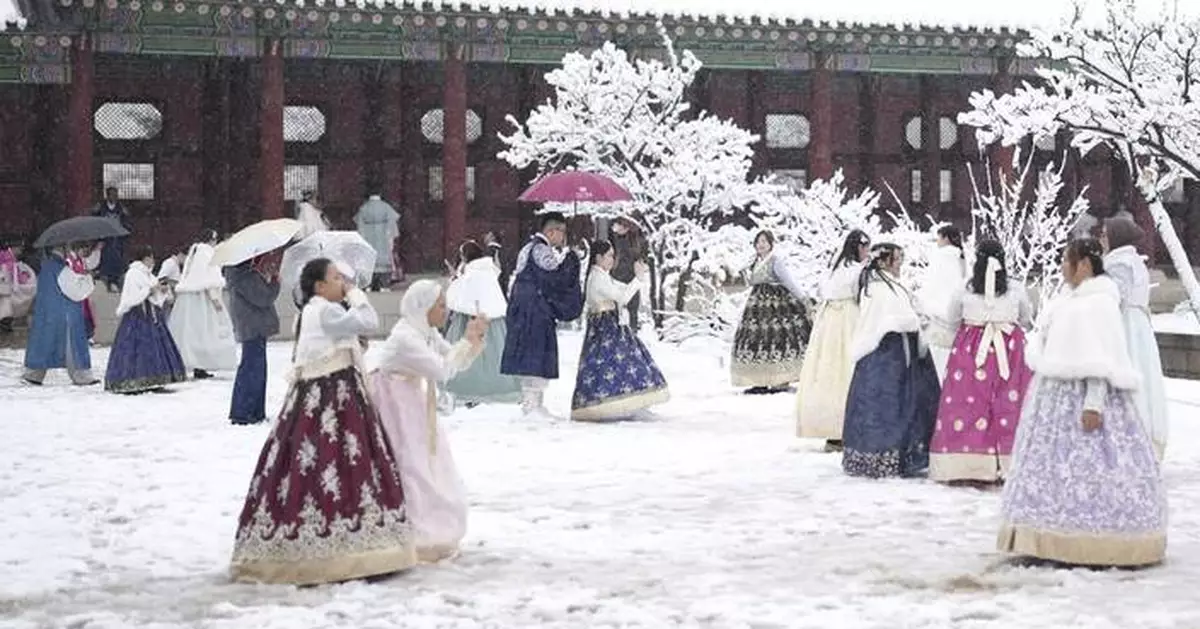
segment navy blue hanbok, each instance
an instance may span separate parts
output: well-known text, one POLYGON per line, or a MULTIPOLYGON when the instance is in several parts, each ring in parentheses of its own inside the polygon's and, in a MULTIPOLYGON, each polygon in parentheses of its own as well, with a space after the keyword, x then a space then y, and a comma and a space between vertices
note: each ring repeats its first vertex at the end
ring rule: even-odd
POLYGON ((549 379, 558 379, 557 322, 574 320, 581 315, 583 303, 579 274, 580 262, 577 256, 570 254, 560 259, 541 234, 533 236, 519 255, 513 285, 510 293, 506 319, 508 327, 504 352, 501 363, 501 372, 507 375, 549 379))
POLYGON ((105 377, 105 391, 123 394, 140 393, 160 389, 169 384, 186 381, 186 368, 168 327, 161 304, 165 300, 163 294, 155 290, 156 280, 144 263, 135 260, 124 277, 121 299, 117 313, 121 318, 109 356, 105 377))

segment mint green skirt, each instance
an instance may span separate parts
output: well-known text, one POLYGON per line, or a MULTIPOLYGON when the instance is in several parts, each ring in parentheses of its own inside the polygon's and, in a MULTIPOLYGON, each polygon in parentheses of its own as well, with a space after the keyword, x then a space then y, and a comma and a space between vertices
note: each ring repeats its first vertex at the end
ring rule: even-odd
MULTIPOLYGON (((520 386, 516 378, 502 374, 500 369, 507 329, 504 317, 490 321, 486 336, 484 349, 468 369, 459 373, 446 384, 445 389, 454 395, 461 402, 514 402, 520 400, 520 386)), ((448 342, 455 343, 464 337, 466 326, 470 319, 468 315, 451 311, 445 337, 448 342)))

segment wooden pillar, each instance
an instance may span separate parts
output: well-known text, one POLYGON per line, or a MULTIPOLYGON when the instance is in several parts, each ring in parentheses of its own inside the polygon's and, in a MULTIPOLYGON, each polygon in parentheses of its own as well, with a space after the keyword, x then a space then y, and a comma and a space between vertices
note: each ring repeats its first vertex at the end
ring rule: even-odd
POLYGON ((235 223, 230 213, 233 203, 230 191, 230 162, 234 153, 231 143, 230 123, 231 119, 230 78, 230 64, 226 59, 216 58, 207 61, 203 98, 202 121, 202 162, 203 228, 224 232, 233 230, 235 223))
POLYGON ((284 216, 283 180, 284 160, 283 115, 285 98, 284 85, 284 62, 280 40, 269 39, 265 44, 261 62, 262 75, 261 79, 259 113, 259 144, 260 200, 263 219, 280 218, 284 216))
POLYGON ((363 131, 363 144, 366 155, 363 184, 367 195, 374 194, 384 194, 385 184, 383 180, 384 140, 385 133, 383 100, 385 75, 385 67, 380 62, 364 69, 362 75, 363 87, 366 103, 363 131))
MULTIPOLYGON (((994 180, 998 182, 1013 177, 1015 173, 1013 162, 1015 153, 1013 146, 1006 146, 996 143, 990 148, 989 153, 991 164, 991 172, 994 180)), ((998 95, 1013 93, 1013 83, 1011 73, 1011 58, 998 58, 997 63, 997 73, 993 78, 993 91, 998 95)))
POLYGON ((745 104, 747 121, 746 126, 750 132, 757 134, 762 138, 753 154, 751 177, 763 176, 769 168, 768 153, 766 149, 765 128, 765 119, 766 113, 762 105, 765 82, 764 72, 756 70, 746 71, 746 99, 745 104))
POLYGON ((922 139, 921 164, 922 204, 935 219, 941 220, 940 183, 941 160, 940 151, 940 116, 937 106, 937 84, 934 76, 921 76, 920 80, 921 124, 922 139))
POLYGON ((812 74, 810 86, 811 112, 811 147, 809 157, 809 181, 830 179, 833 174, 832 128, 833 124, 832 99, 832 72, 829 67, 831 60, 828 55, 822 53, 815 56, 816 64, 812 74))
POLYGON ((87 214, 96 200, 93 182, 94 171, 93 162, 93 131, 94 67, 90 41, 86 33, 78 37, 72 50, 72 73, 67 104, 65 148, 66 160, 66 199, 69 213, 87 214))
POLYGON ((862 73, 859 77, 859 161, 860 183, 863 188, 872 187, 876 184, 875 164, 877 111, 878 104, 879 76, 868 73, 862 73))
POLYGON ((450 44, 444 65, 443 106, 443 150, 442 157, 443 179, 443 210, 444 216, 443 239, 443 255, 447 260, 451 257, 466 234, 467 190, 466 185, 467 152, 465 123, 467 106, 466 68, 462 58, 463 48, 461 44, 450 44))

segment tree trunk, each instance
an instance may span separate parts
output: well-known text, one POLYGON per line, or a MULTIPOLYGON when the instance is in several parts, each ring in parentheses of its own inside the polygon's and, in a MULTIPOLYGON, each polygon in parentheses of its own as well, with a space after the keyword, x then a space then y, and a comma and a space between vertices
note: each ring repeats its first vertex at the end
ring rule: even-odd
POLYGON ((679 279, 677 283, 675 301, 675 311, 681 313, 685 311, 688 286, 691 280, 694 271, 693 268, 695 263, 699 258, 698 252, 693 252, 686 266, 680 273, 679 279))
POLYGON ((650 290, 650 299, 654 324, 656 329, 661 331, 663 324, 663 315, 662 315, 664 299, 661 272, 662 266, 661 252, 655 248, 649 246, 650 252, 650 281, 651 285, 650 290))
POLYGON ((1187 295, 1191 310, 1196 319, 1200 323, 1200 285, 1169 215, 1164 207, 1153 183, 1139 182, 1139 188, 1146 200, 1157 231, 1161 237, 1187 295))

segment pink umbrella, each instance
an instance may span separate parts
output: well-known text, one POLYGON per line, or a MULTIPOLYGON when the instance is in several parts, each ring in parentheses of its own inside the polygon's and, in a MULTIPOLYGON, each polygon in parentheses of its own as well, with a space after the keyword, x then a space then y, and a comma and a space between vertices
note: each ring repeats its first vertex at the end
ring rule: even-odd
POLYGON ((546 202, 567 203, 590 202, 616 202, 633 200, 630 193, 610 178, 599 174, 580 171, 564 171, 547 175, 541 178, 520 195, 519 200, 527 202, 546 202))

